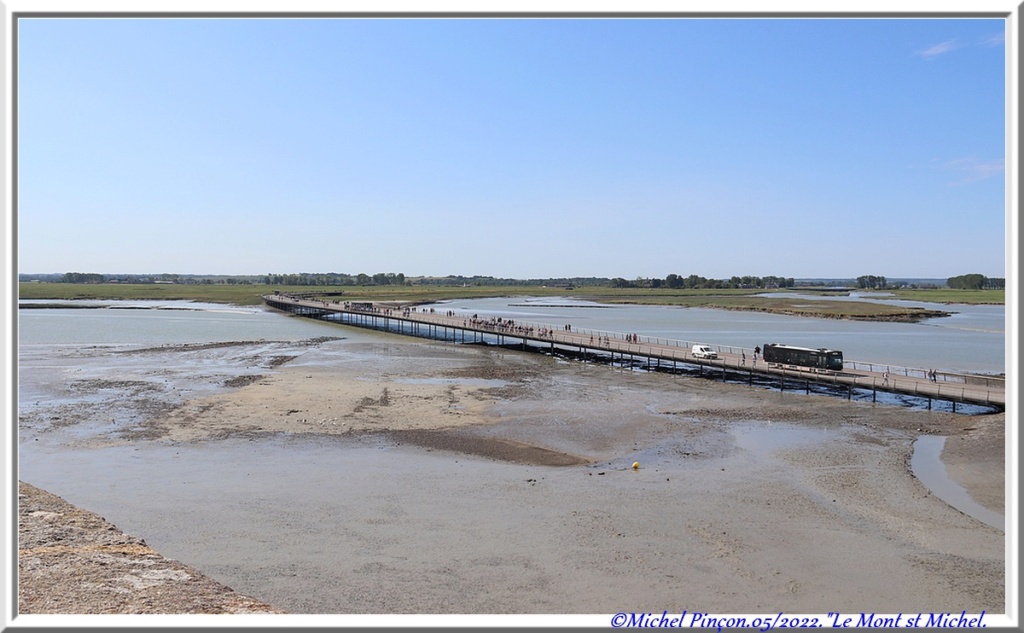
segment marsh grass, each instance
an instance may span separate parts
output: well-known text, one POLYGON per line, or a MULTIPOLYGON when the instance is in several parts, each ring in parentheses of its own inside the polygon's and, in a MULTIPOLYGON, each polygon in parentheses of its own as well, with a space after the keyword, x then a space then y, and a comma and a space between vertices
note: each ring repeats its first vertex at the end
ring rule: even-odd
MULTIPOLYGON (((617 304, 663 305, 767 312, 799 316, 852 319, 887 320, 916 320, 944 314, 913 307, 877 303, 771 296, 772 292, 758 289, 728 290, 696 289, 692 290, 585 287, 572 290, 551 286, 342 286, 338 287, 204 284, 77 284, 28 282, 19 284, 19 298, 28 300, 79 299, 104 300, 183 300, 240 305, 260 305, 263 295, 278 291, 290 293, 313 292, 334 292, 348 301, 391 301, 415 303, 428 303, 442 300, 524 296, 543 297, 569 296, 578 299, 617 304)), ((939 289, 923 290, 896 290, 877 296, 880 300, 893 298, 940 303, 1004 303, 1004 292, 939 289)))
POLYGON ((986 290, 973 290, 941 288, 937 289, 899 289, 880 292, 880 299, 886 293, 891 294, 893 298, 926 302, 957 304, 984 304, 1003 305, 1005 301, 1005 290, 1000 289, 986 290))

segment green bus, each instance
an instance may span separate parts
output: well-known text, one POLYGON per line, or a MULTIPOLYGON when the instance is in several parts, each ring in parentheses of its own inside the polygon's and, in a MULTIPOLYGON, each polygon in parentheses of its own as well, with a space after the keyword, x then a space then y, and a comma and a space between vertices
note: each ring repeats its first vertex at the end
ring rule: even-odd
POLYGON ((817 371, 841 371, 843 367, 843 355, 841 351, 823 348, 813 349, 772 343, 763 345, 763 360, 769 365, 783 366, 785 365, 811 369, 817 371))

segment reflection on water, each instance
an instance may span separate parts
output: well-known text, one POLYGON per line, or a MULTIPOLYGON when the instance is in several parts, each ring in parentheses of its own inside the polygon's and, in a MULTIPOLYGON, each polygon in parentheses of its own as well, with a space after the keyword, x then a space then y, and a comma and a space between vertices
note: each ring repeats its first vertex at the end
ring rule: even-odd
POLYGON ((63 344, 104 345, 152 345, 220 342, 263 339, 291 341, 324 336, 352 337, 350 328, 294 317, 286 317, 259 307, 242 307, 186 302, 101 302, 107 308, 85 309, 21 309, 18 314, 18 346, 63 344))
POLYGON ((498 379, 470 378, 393 378, 392 381, 399 384, 418 384, 441 385, 452 385, 456 384, 465 386, 489 388, 509 386, 509 381, 498 379))
POLYGON ((575 331, 633 333, 654 339, 700 342, 715 345, 752 348, 769 343, 781 343, 815 348, 824 347, 842 350, 847 360, 953 372, 1005 373, 1004 306, 941 306, 937 309, 956 310, 958 314, 942 319, 932 319, 918 324, 856 321, 789 316, 756 312, 662 306, 612 305, 594 310, 594 304, 565 297, 549 297, 543 301, 520 297, 447 301, 435 304, 441 310, 452 310, 461 315, 501 316, 519 321, 558 327, 570 323, 575 331))
MULTIPOLYGON (((1005 373, 1005 306, 987 306, 920 304, 958 312, 952 316, 918 323, 875 323, 696 308, 598 304, 567 297, 508 297, 440 302, 437 306, 464 315, 498 316, 556 327, 571 324, 574 329, 636 334, 645 337, 750 348, 772 342, 843 350, 847 360, 956 372, 1005 373)), ((108 307, 162 309, 28 309, 19 311, 18 344, 168 344, 248 339, 293 340, 328 335, 375 341, 361 329, 287 316, 258 307, 230 306, 189 302, 110 302, 101 302, 108 307)))
POLYGON ((801 426, 789 424, 768 422, 764 423, 735 424, 730 426, 730 431, 737 446, 753 454, 763 456, 768 455, 780 449, 810 444, 818 444, 831 440, 837 440, 842 438, 842 432, 834 429, 801 426))
MULTIPOLYGON (((573 521, 564 521, 566 504, 601 509, 590 518, 603 520, 611 507, 626 521, 670 513, 666 552, 675 545, 679 525, 686 525, 684 495, 746 481, 763 473, 761 460, 734 459, 726 472, 708 458, 725 455, 725 433, 707 432, 698 441, 685 432, 634 454, 629 441, 613 447, 621 456, 596 470, 531 467, 394 445, 369 435, 327 439, 306 437, 238 438, 184 445, 150 442, 85 449, 66 442, 131 421, 97 416, 91 423, 50 433, 30 429, 19 435, 19 476, 115 521, 121 529, 143 536, 163 554, 195 564, 240 591, 256 595, 295 612, 336 613, 357 608, 373 610, 376 586, 368 588, 366 570, 392 568, 402 574, 388 598, 424 595, 434 602, 396 604, 416 614, 438 606, 451 586, 437 582, 439 570, 449 570, 452 561, 484 561, 454 589, 464 595, 480 588, 480 601, 459 603, 492 612, 486 582, 504 572, 490 561, 523 561, 522 552, 536 553, 512 602, 498 606, 504 610, 527 609, 548 599, 545 582, 564 573, 558 559, 580 541, 573 521), (700 468, 715 468, 716 480, 685 477, 700 468), (559 504, 555 511, 537 504, 539 491, 559 504), (636 459, 644 466, 634 473, 628 465, 636 459), (408 569, 428 571, 408 576, 408 569)), ((139 310, 24 310, 19 316, 19 415, 52 405, 55 392, 77 404, 76 416, 87 412, 88 397, 63 391, 75 382, 105 380, 110 386, 157 385, 147 397, 175 403, 229 377, 269 372, 256 357, 301 354, 290 366, 361 362, 372 372, 434 361, 426 347, 389 345, 411 339, 258 310, 218 310, 199 311, 139 310), (187 353, 121 353, 122 348, 228 341, 298 341, 326 336, 344 337, 346 341, 303 350, 292 344, 226 346, 187 353)), ((517 310, 541 315, 547 322, 612 326, 623 332, 668 331, 741 343, 743 335, 762 345, 766 322, 778 322, 794 333, 813 320, 702 310, 614 308, 577 310, 549 305, 511 307, 518 300, 495 300, 487 305, 505 317, 517 310)), ((733 438, 739 447, 767 457, 775 449, 842 439, 842 431, 777 424, 738 424, 733 438)), ((648 576, 666 577, 684 566, 679 557, 648 576)), ((596 582, 570 592, 582 596, 611 583, 596 573, 596 582)), ((545 437, 555 441, 571 427, 555 427, 545 437)), ((654 543, 642 535, 636 561, 654 543)), ((480 386, 502 386, 505 381, 480 379, 480 386)), ((597 550, 595 560, 606 563, 607 554, 597 550)), ((448 380, 397 378, 408 382, 448 380)))

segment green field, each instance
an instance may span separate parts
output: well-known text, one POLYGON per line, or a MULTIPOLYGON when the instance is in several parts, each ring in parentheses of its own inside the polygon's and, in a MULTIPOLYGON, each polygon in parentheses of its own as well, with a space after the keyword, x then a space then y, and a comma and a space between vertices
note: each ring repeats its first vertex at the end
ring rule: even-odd
POLYGON ((116 300, 188 300, 200 302, 251 305, 261 304, 263 295, 279 291, 287 293, 326 292, 344 293, 344 299, 351 301, 386 301, 431 302, 446 299, 475 298, 502 296, 559 296, 567 293, 566 289, 538 286, 449 287, 441 286, 279 286, 275 285, 175 284, 78 284, 29 282, 19 284, 19 298, 27 300, 69 299, 116 300))
POLYGON ((940 303, 984 304, 1004 305, 1005 301, 1005 290, 1001 289, 995 290, 974 290, 939 288, 937 289, 900 289, 884 291, 880 294, 891 293, 895 298, 917 301, 940 303))
MULTIPOLYGON (((604 303, 662 305, 770 312, 780 314, 844 319, 914 321, 940 314, 909 307, 823 299, 811 300, 788 297, 756 296, 767 292, 759 289, 739 290, 689 290, 588 287, 571 290, 546 286, 344 286, 340 287, 203 284, 76 284, 27 282, 19 284, 19 299, 28 300, 71 299, 114 300, 183 300, 241 305, 259 305, 262 295, 278 291, 290 293, 315 292, 337 292, 348 301, 391 301, 426 303, 449 299, 528 296, 565 296, 604 303)), ((951 304, 1004 304, 1006 294, 1001 290, 974 291, 970 290, 930 289, 887 291, 899 299, 951 304)))

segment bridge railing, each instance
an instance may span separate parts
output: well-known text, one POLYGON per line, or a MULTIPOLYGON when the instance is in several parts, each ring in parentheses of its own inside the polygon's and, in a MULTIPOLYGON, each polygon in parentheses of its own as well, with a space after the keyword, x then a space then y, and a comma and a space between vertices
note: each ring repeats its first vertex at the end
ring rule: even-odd
MULTIPOLYGON (((931 381, 937 383, 942 382, 969 385, 974 385, 1005 389, 1005 377, 993 375, 964 373, 939 370, 934 370, 935 379, 931 381)), ((871 372, 887 372, 891 375, 918 378, 928 380, 928 369, 913 368, 882 363, 844 360, 844 367, 871 372)))
MULTIPOLYGON (((626 340, 633 334, 590 328, 565 330, 565 325, 511 319, 515 326, 533 329, 533 335, 538 336, 540 331, 560 332, 562 336, 577 337, 583 340, 561 341, 562 344, 589 345, 591 336, 601 345, 606 338, 618 350, 643 354, 642 345, 655 345, 678 348, 681 354, 672 356, 680 360, 691 359, 690 349, 697 344, 708 345, 720 354, 745 355, 753 359, 754 348, 659 337, 637 334, 634 339, 626 340)), ((454 326, 448 319, 465 320, 471 318, 471 310, 453 310, 454 317, 431 308, 412 306, 405 308, 388 307, 384 308, 369 307, 371 304, 359 304, 365 308, 352 308, 370 313, 397 317, 407 310, 418 318, 434 316, 439 318, 430 320, 438 324, 454 326)), ((1005 378, 1001 376, 935 370, 935 383, 984 386, 999 389, 1005 389, 1005 378)), ((844 368, 876 373, 887 372, 893 377, 899 376, 929 380, 929 370, 889 364, 844 359, 844 368)), ((490 317, 480 320, 475 326, 499 334, 517 336, 516 330, 489 326, 490 317)), ((307 297, 281 295, 273 298, 287 297, 293 300, 301 300, 307 297)), ((507 318, 502 317, 502 323, 509 322, 507 318)), ((329 303, 344 304, 337 301, 329 303)))

